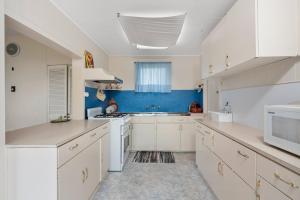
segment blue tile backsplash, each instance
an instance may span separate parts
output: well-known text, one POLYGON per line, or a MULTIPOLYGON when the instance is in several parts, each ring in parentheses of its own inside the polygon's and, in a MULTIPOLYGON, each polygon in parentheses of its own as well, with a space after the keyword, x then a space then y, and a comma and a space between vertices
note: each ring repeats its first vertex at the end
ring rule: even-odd
POLYGON ((105 108, 107 106, 109 98, 114 98, 119 106, 119 112, 188 112, 188 106, 194 101, 198 103, 202 106, 203 104, 203 95, 201 91, 200 93, 195 90, 174 90, 170 93, 137 93, 131 90, 113 91, 106 91, 107 98, 105 102, 102 102, 97 99, 96 96, 97 89, 91 88, 86 87, 85 91, 89 93, 89 97, 86 97, 85 102, 86 108, 101 106, 105 108))

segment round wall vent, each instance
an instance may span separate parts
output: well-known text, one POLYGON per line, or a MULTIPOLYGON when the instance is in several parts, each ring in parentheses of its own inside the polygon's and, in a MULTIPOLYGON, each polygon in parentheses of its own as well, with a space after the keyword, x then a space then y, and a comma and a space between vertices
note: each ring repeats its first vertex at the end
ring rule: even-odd
POLYGON ((10 43, 6 46, 6 50, 7 54, 14 57, 19 55, 20 51, 20 48, 18 44, 14 43, 10 43))

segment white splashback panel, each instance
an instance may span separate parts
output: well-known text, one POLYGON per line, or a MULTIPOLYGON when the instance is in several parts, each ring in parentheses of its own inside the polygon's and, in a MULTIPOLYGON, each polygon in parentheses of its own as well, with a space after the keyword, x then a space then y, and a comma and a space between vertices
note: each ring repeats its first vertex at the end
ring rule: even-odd
POLYGON ((233 121, 263 130, 264 125, 263 123, 264 105, 275 105, 294 104, 300 102, 300 82, 296 83, 292 83, 276 85, 260 87, 255 87, 224 91, 220 92, 220 107, 221 109, 228 100, 232 106, 233 116, 233 121))

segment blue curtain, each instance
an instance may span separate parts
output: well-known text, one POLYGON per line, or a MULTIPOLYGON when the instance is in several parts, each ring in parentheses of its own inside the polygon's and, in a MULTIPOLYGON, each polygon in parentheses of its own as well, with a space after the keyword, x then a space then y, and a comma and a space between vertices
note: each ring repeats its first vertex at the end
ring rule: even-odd
POLYGON ((136 78, 135 91, 138 92, 147 92, 166 93, 171 92, 171 63, 169 62, 137 62, 135 63, 136 67, 136 78))

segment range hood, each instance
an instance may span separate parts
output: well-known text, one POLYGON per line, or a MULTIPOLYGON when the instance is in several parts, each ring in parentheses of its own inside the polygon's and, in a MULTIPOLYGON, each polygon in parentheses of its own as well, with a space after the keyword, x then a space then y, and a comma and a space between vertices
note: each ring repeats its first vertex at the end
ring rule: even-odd
POLYGON ((105 69, 99 68, 87 68, 89 69, 84 69, 84 79, 87 81, 91 81, 99 83, 115 83, 122 84, 123 82, 124 81, 119 78, 118 78, 104 70, 105 69))

